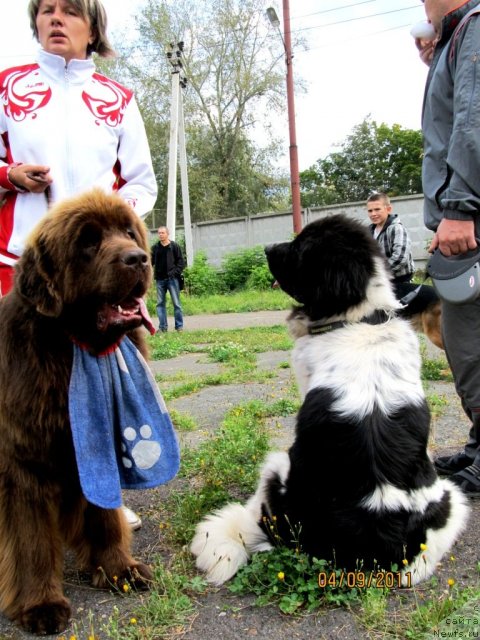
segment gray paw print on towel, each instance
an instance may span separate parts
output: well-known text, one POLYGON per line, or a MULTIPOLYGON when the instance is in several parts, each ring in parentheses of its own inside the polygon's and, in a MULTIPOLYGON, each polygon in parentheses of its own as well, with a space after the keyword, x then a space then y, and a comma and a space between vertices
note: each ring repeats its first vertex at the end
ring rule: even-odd
MULTIPOLYGON (((161 448, 159 443, 151 440, 152 434, 152 430, 150 426, 146 424, 140 427, 139 431, 132 427, 128 427, 124 429, 123 435, 126 440, 132 443, 139 437, 142 438, 129 449, 128 454, 132 457, 130 458, 123 454, 122 458, 123 465, 127 468, 132 468, 134 462, 139 469, 151 469, 158 461, 161 454, 161 448)), ((122 445, 122 453, 127 454, 127 447, 124 442, 122 445)))

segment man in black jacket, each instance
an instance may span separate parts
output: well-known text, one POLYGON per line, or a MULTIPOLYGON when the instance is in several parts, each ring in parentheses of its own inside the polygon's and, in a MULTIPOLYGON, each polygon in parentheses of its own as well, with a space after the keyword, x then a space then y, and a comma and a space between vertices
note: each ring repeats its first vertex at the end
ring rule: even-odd
POLYGON ((169 231, 167 227, 161 226, 158 230, 159 242, 155 243, 152 248, 151 257, 157 289, 157 313, 159 320, 159 332, 165 332, 168 330, 166 306, 166 292, 169 291, 173 303, 174 311, 175 331, 183 331, 183 315, 179 297, 181 276, 185 265, 181 250, 177 243, 169 239, 169 231))

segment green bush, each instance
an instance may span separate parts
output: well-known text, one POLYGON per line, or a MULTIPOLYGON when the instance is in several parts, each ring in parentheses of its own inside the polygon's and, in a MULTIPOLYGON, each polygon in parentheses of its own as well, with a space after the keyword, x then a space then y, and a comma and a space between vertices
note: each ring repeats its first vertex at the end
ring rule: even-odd
POLYGON ((206 255, 202 250, 195 255, 193 265, 184 270, 185 287, 190 295, 200 296, 209 294, 222 293, 224 289, 223 283, 219 273, 214 267, 208 264, 206 255))
POLYGON ((244 249, 227 254, 224 258, 222 265, 223 277, 226 287, 230 290, 245 288, 250 274, 257 268, 267 266, 266 258, 263 247, 259 245, 252 248, 244 249))
POLYGON ((271 288, 274 281, 274 279, 268 267, 267 263, 259 266, 254 267, 247 279, 246 285, 247 289, 262 290, 267 290, 271 288))

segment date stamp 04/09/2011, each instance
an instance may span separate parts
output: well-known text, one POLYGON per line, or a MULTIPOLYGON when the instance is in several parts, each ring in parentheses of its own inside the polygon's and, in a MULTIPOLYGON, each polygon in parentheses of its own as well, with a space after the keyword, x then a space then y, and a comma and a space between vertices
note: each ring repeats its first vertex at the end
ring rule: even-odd
POLYGON ((320 572, 318 576, 318 584, 320 588, 358 588, 360 589, 373 587, 380 588, 411 587, 412 583, 412 579, 411 572, 377 571, 368 572, 356 571, 347 572, 339 571, 333 571, 329 572, 320 572))

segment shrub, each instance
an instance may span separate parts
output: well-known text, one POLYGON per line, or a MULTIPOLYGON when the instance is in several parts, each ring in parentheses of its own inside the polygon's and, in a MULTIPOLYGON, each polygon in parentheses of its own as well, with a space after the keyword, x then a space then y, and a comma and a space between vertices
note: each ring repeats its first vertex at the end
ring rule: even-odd
POLYGON ((201 251, 195 255, 193 265, 184 270, 185 287, 191 295, 196 295, 200 296, 208 294, 222 293, 224 288, 221 277, 215 267, 208 264, 205 252, 201 251))
POLYGON ((259 245, 255 247, 240 250, 227 254, 224 258, 222 265, 223 276, 226 287, 230 290, 232 290, 246 287, 248 279, 253 270, 259 267, 266 266, 266 257, 262 246, 259 245))
POLYGON ((274 279, 268 267, 267 263, 254 267, 247 279, 246 285, 247 289, 263 290, 267 290, 271 288, 274 281, 274 279))

